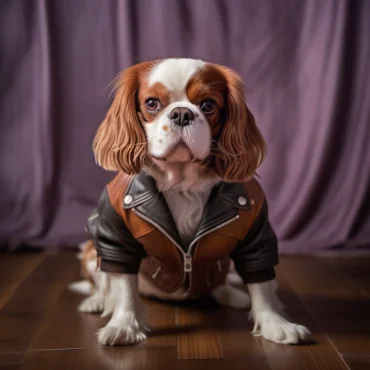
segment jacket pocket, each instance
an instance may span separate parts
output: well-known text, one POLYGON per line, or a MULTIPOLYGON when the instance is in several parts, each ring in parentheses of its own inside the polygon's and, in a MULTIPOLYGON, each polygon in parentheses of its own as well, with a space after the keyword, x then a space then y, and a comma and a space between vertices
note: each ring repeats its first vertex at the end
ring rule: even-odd
POLYGON ((159 276, 161 272, 163 267, 161 261, 160 263, 159 259, 153 256, 148 256, 142 261, 140 269, 142 273, 146 276, 151 279, 157 279, 159 276))
POLYGON ((225 257, 214 262, 207 264, 206 283, 208 288, 214 289, 219 286, 224 284, 226 280, 226 276, 228 272, 229 268, 229 261, 230 263, 229 257, 225 257))

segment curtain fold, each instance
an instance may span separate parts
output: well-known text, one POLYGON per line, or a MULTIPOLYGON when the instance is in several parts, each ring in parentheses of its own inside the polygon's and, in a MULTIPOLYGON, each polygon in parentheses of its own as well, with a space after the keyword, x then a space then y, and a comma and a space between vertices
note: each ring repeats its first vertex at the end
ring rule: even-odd
POLYGON ((370 2, 366 0, 232 0, 62 0, 1 0, 0 8, 0 240, 24 242, 33 245, 74 245, 84 240, 84 225, 104 186, 114 175, 96 167, 91 149, 94 134, 111 101, 109 84, 121 70, 139 61, 173 56, 198 58, 227 65, 238 71, 245 81, 247 101, 268 144, 268 155, 259 172, 269 203, 271 221, 278 235, 281 253, 311 253, 332 249, 354 249, 370 246, 370 21, 370 2))

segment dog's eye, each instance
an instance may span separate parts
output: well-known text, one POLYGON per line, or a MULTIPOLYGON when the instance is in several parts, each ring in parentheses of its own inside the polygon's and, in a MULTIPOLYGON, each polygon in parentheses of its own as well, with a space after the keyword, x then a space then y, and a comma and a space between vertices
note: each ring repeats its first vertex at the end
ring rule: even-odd
POLYGON ((203 112, 207 114, 212 113, 214 112, 216 108, 216 104, 212 101, 210 100, 206 100, 208 101, 205 101, 200 104, 200 108, 203 112))
POLYGON ((160 101, 156 99, 151 98, 147 100, 145 104, 148 111, 151 112, 155 112, 160 111, 162 106, 161 105, 160 101))

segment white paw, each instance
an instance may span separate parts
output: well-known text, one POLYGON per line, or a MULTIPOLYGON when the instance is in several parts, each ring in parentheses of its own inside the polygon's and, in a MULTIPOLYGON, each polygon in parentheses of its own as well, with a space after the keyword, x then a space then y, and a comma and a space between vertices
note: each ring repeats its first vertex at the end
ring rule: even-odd
POLYGON ((143 327, 138 321, 133 313, 128 312, 122 316, 117 320, 113 317, 109 323, 97 333, 99 343, 103 345, 132 345, 141 342, 146 339, 146 335, 143 333, 142 328, 143 327))
POLYGON ((131 326, 127 327, 122 327, 108 326, 107 326, 99 330, 98 335, 98 340, 100 344, 105 345, 132 345, 141 342, 146 339, 146 335, 142 332, 141 332, 139 328, 131 326))
POLYGON ((254 328, 252 334, 256 336, 261 336, 268 340, 278 343, 287 344, 297 344, 301 342, 309 339, 311 335, 310 331, 304 326, 291 323, 277 313, 272 311, 268 311, 266 312, 262 312, 257 314, 254 328))
POLYGON ((237 289, 229 285, 222 285, 214 290, 212 293, 213 298, 221 305, 229 307, 241 309, 245 309, 249 308, 251 303, 250 298, 247 292, 237 289))
POLYGON ((100 313, 104 311, 104 303, 105 299, 103 295, 97 293, 87 298, 79 305, 78 309, 80 312, 89 313, 100 313))

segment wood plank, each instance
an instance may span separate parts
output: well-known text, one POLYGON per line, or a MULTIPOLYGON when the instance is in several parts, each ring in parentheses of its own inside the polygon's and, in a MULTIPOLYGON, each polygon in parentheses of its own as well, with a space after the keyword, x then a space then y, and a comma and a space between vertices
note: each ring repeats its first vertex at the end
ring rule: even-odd
POLYGON ((260 338, 254 337, 251 333, 254 324, 248 319, 248 310, 233 309, 231 308, 221 307, 209 317, 210 323, 218 332, 222 348, 223 358, 228 359, 237 359, 253 357, 256 358, 263 358, 264 354, 262 350, 260 338))
POLYGON ((176 326, 176 322, 175 315, 176 309, 175 305, 161 302, 149 299, 143 299, 147 310, 148 325, 151 331, 148 335, 148 339, 142 345, 148 347, 162 346, 177 347, 177 335, 179 330, 176 326))
POLYGON ((178 361, 176 358, 176 350, 173 348, 157 348, 114 347, 114 348, 86 350, 44 351, 33 351, 28 353, 24 362, 20 369, 23 370, 37 370, 42 369, 65 370, 97 369, 101 370, 116 369, 139 370, 171 370, 175 369, 182 370, 201 370, 209 368, 213 370, 269 370, 269 367, 265 359, 255 358, 251 358, 236 360, 215 360, 193 361, 178 361))
POLYGON ((342 271, 337 258, 329 257, 322 257, 318 258, 308 257, 303 259, 291 257, 282 260, 281 268, 295 291, 316 321, 340 354, 345 355, 365 355, 370 354, 370 322, 369 318, 370 306, 370 301, 361 288, 342 271))
POLYGON ((68 350, 46 351, 32 351, 28 353, 24 362, 20 369, 23 370, 37 370, 42 369, 65 370, 97 369, 102 370, 121 369, 134 370, 138 369, 142 370, 147 369, 156 370, 175 369, 176 361, 176 353, 175 349, 165 348, 149 348, 141 349, 137 347, 111 347, 106 348, 87 350, 68 350))
POLYGON ((23 352, 17 352, 13 353, 6 353, 0 354, 0 369, 3 370, 7 368, 15 370, 15 368, 19 368, 17 367, 22 364, 25 357, 25 353, 23 352))
POLYGON ((348 365, 351 370, 369 370, 370 368, 370 356, 345 356, 344 359, 345 361, 348 365))
POLYGON ((0 311, 6 303, 14 293, 15 291, 24 280, 45 258, 45 253, 38 251, 31 251, 27 252, 16 252, 12 253, 4 252, 0 252, 0 311))
POLYGON ((310 369, 330 370, 337 369, 347 369, 346 365, 330 343, 325 335, 297 296, 284 273, 285 271, 280 265, 277 269, 277 278, 279 286, 278 294, 281 300, 286 307, 285 310, 286 316, 292 321, 307 326, 312 332, 316 343, 309 343, 296 346, 288 346, 274 343, 261 339, 261 344, 269 364, 272 370, 278 370, 295 369, 293 370, 310 369))
POLYGON ((78 306, 82 300, 86 298, 84 295, 69 291, 67 287, 68 283, 80 279, 80 269, 79 262, 72 256, 68 256, 65 265, 68 270, 69 280, 64 286, 59 295, 52 310, 47 314, 32 340, 30 344, 29 348, 33 350, 70 349, 99 348, 103 347, 97 341, 96 333, 98 329, 104 326, 109 318, 102 318, 97 314, 87 314, 78 312, 78 306))
MULTIPOLYGON (((172 369, 185 370, 203 370, 207 369, 218 370, 271 370, 265 358, 255 358, 250 358, 237 359, 211 360, 203 360, 199 361, 189 360, 185 360, 179 361, 178 365, 172 369)), ((169 369, 173 368, 166 368, 169 369)))
POLYGON ((304 363, 301 362, 300 354, 298 353, 296 348, 292 346, 278 344, 265 340, 261 338, 261 346, 265 354, 271 370, 286 370, 290 369, 299 370, 307 369, 304 363))
POLYGON ((362 256, 361 257, 341 258, 337 258, 334 260, 330 260, 330 262, 335 264, 340 270, 352 283, 356 285, 360 294, 364 297, 370 298, 370 256, 362 256))
POLYGON ((190 306, 178 307, 176 312, 177 326, 182 329, 178 336, 178 343, 177 347, 178 351, 178 358, 187 360, 198 359, 222 359, 223 357, 222 346, 217 328, 211 325, 210 319, 213 311, 219 309, 213 305, 213 307, 205 308, 190 306))
POLYGON ((74 277, 74 271, 69 266, 75 262, 75 253, 70 253, 64 252, 57 255, 51 256, 47 256, 43 261, 24 281, 4 306, 0 314, 0 352, 21 352, 27 350, 35 334, 48 313, 54 308, 61 293, 65 290, 67 285, 74 277))
POLYGON ((222 358, 226 359, 257 358, 263 358, 264 355, 261 348, 260 339, 251 336, 252 324, 248 319, 246 310, 241 310, 223 307, 219 307, 212 299, 205 299, 196 304, 188 307, 184 306, 177 309, 177 325, 180 327, 188 327, 188 331, 182 331, 178 337, 178 354, 180 359, 213 359, 222 358))

